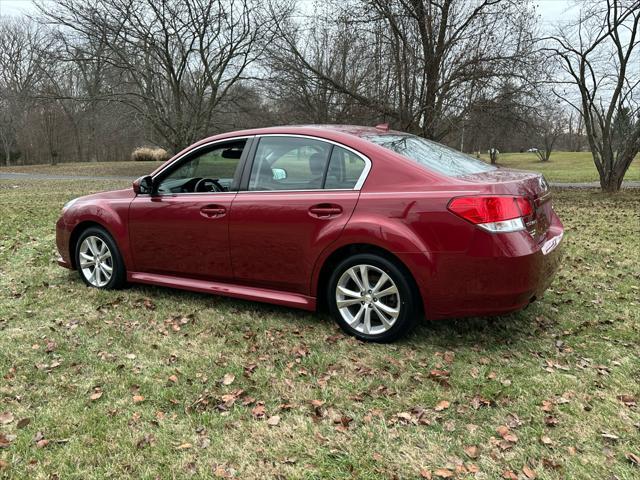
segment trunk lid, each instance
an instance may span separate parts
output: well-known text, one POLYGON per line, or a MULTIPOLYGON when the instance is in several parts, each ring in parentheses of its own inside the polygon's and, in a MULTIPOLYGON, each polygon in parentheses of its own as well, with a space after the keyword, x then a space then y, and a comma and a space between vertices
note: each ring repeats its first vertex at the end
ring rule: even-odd
POLYGON ((480 185, 491 190, 491 194, 502 195, 513 195, 524 196, 532 202, 533 208, 533 214, 525 220, 528 231, 535 240, 539 242, 543 241, 550 224, 552 213, 551 193, 548 183, 540 173, 507 169, 497 169, 490 171, 458 177, 462 181, 480 185))

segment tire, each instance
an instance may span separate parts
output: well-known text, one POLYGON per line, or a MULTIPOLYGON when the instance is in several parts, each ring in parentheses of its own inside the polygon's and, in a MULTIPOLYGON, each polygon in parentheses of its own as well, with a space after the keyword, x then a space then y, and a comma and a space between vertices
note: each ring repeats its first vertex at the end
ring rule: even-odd
POLYGON ((107 231, 99 227, 89 227, 81 233, 76 244, 75 253, 75 261, 80 277, 87 286, 102 289, 117 289, 123 287, 126 281, 126 271, 122 257, 113 238, 107 231), (97 251, 99 260, 96 267, 96 258, 95 251, 97 251))
POLYGON ((331 314, 342 329, 347 333, 365 341, 387 343, 405 335, 417 324, 419 298, 419 294, 409 273, 403 268, 384 257, 374 254, 363 253, 352 256, 339 263, 328 281, 327 302, 331 314), (369 284, 369 289, 364 281, 365 273, 369 284))

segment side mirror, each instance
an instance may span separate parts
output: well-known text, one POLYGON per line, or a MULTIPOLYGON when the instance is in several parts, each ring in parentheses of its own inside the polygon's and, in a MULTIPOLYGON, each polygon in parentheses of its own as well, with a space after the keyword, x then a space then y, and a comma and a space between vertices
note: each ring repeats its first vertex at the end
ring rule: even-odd
POLYGON ((141 194, 151 194, 153 190, 153 178, 149 175, 140 177, 133 182, 133 190, 136 195, 141 194))
POLYGON ((275 180, 283 180, 287 178, 287 173, 285 169, 281 168, 272 168, 272 179, 275 180))

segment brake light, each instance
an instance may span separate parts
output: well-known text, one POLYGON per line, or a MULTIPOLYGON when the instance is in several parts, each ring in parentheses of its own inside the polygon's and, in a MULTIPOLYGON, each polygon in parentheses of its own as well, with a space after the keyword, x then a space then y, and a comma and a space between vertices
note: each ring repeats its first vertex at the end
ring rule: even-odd
POLYGON ((528 198, 520 196, 471 196, 467 197, 458 197, 451 200, 448 207, 451 212, 468 221, 492 232, 510 232, 526 230, 526 219, 533 214, 533 206, 528 198))

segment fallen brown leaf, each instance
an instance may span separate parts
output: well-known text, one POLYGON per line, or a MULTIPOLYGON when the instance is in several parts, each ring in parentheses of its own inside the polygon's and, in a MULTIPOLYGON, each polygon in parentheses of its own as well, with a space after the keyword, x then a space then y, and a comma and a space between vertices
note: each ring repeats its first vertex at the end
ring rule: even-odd
POLYGON ((103 393, 101 390, 96 391, 90 395, 90 400, 93 401, 100 399, 103 393))
POLYGON ((436 469, 434 473, 437 476, 443 478, 451 478, 454 476, 454 472, 451 470, 444 468, 440 468, 442 469, 436 469))
POLYGON ((14 421, 14 417, 12 413, 10 412, 2 412, 4 413, 0 413, 0 425, 6 425, 11 423, 14 421))
POLYGON ((546 425, 550 427, 554 427, 558 425, 559 424, 559 420, 555 417, 551 416, 546 416, 544 420, 546 425))
POLYGON ((272 415, 274 416, 269 417, 267 421, 267 424, 271 426, 275 426, 279 424, 280 420, 280 416, 276 415, 272 415))
POLYGON ((471 446, 466 446, 465 445, 464 450, 468 457, 472 459, 476 459, 478 457, 479 453, 479 448, 475 445, 469 445, 471 446))
POLYGON ((264 403, 260 402, 252 409, 252 413, 253 417, 257 419, 261 419, 265 417, 266 413, 266 409, 265 408, 264 403))
POLYGON ((446 400, 443 400, 439 402, 434 408, 435 411, 442 411, 449 408, 450 404, 450 402, 446 400))
POLYGON ((49 445, 49 440, 47 439, 43 439, 36 442, 36 447, 39 448, 44 448, 49 445))
POLYGON ((31 423, 31 419, 29 418, 21 418, 17 423, 17 427, 18 429, 22 429, 29 425, 31 423))
POLYGON ((141 395, 135 395, 132 397, 133 403, 137 404, 143 402, 145 399, 145 397, 141 395))
POLYGON ((522 471, 526 477, 527 478, 530 480, 534 480, 537 476, 534 470, 533 470, 529 467, 526 464, 524 467, 523 465, 522 471))
POLYGON ((235 375, 231 373, 228 373, 224 375, 222 380, 222 384, 227 386, 232 384, 233 383, 235 379, 235 375))
POLYGON ((553 443, 552 439, 550 437, 546 436, 542 436, 540 439, 541 443, 545 445, 552 445, 553 443))
POLYGON ((640 457, 634 453, 628 452, 626 454, 625 452, 625 457, 633 464, 637 466, 640 466, 640 457))
POLYGON ((8 448, 15 438, 15 436, 6 434, 0 432, 0 448, 8 448))

